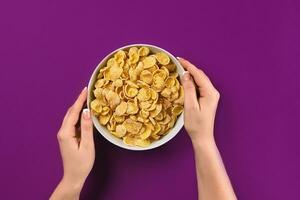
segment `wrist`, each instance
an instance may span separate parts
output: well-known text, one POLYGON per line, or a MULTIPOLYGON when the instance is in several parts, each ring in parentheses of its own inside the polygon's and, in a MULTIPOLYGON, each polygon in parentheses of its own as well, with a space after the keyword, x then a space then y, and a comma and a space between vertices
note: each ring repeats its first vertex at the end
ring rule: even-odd
POLYGON ((75 180, 71 178, 69 178, 65 176, 64 176, 61 181, 60 183, 62 186, 64 188, 69 191, 73 191, 71 192, 77 193, 79 194, 83 186, 84 182, 84 180, 75 180))
POLYGON ((187 132, 190 137, 191 141, 193 144, 194 145, 200 145, 209 143, 213 143, 214 141, 214 132, 213 128, 202 127, 201 129, 199 128, 198 128, 195 130, 187 130, 187 132))
POLYGON ((215 141, 213 137, 209 137, 205 138, 204 137, 200 138, 196 138, 191 140, 192 142, 193 148, 196 149, 200 149, 198 148, 203 149, 203 148, 205 149, 209 148, 216 147, 216 145, 215 141))
POLYGON ((75 184, 64 177, 62 179, 51 196, 50 199, 50 200, 59 199, 79 199, 81 190, 83 185, 75 183, 77 184, 75 184))

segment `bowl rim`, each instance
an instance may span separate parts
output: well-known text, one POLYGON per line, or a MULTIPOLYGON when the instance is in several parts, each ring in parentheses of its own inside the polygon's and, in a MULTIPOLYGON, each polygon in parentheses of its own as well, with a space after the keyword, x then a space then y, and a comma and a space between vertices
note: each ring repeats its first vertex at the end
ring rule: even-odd
MULTIPOLYGON (((154 149, 164 145, 172 139, 179 133, 183 126, 184 125, 183 120, 183 111, 178 118, 175 124, 167 135, 164 136, 160 139, 159 140, 152 143, 147 147, 130 146, 123 143, 121 144, 112 139, 108 136, 106 134, 108 133, 102 133, 102 129, 107 132, 106 127, 102 126, 98 121, 96 117, 92 115, 92 120, 93 124, 98 132, 107 140, 114 145, 124 149, 135 151, 142 151, 154 149), (178 124, 179 124, 175 131, 175 129, 174 129, 177 123, 178 124), (171 131, 174 130, 173 132, 171 131)), ((105 56, 97 65, 93 71, 88 83, 88 87, 87 106, 90 111, 90 102, 92 98, 91 95, 93 85, 96 78, 97 73, 101 67, 101 65, 115 53, 120 50, 129 49, 127 48, 134 47, 139 47, 144 46, 158 50, 167 53, 178 69, 179 66, 183 72, 184 70, 183 68, 177 59, 171 53, 166 50, 154 45, 150 44, 140 43, 136 43, 138 44, 131 44, 123 46, 112 51, 105 56)), ((110 136, 114 137, 120 140, 122 140, 112 135, 110 136)), ((183 74, 179 74, 180 77, 183 74)))

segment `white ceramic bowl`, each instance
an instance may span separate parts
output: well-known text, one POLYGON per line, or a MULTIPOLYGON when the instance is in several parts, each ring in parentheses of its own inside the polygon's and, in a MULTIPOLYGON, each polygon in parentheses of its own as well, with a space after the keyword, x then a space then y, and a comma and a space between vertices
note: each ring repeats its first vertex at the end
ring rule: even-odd
MULTIPOLYGON (((138 151, 141 150, 147 150, 156 148, 166 143, 176 136, 176 134, 180 131, 183 126, 183 113, 181 113, 181 114, 178 118, 173 128, 169 130, 168 134, 156 141, 154 141, 147 147, 143 147, 131 146, 124 144, 122 140, 114 136, 103 126, 99 123, 98 119, 94 116, 92 116, 92 120, 94 125, 101 135, 109 141, 115 145, 116 145, 125 149, 138 151)), ((119 50, 126 50, 134 46, 140 47, 141 46, 145 46, 149 48, 151 52, 155 53, 158 52, 164 52, 169 56, 172 61, 177 67, 177 71, 180 76, 180 78, 183 74, 184 70, 183 68, 175 57, 167 51, 159 47, 153 45, 145 44, 134 44, 130 45, 124 46, 118 49, 117 49, 106 56, 98 65, 94 71, 89 82, 88 87, 88 92, 87 105, 90 110, 90 103, 93 97, 93 93, 94 85, 95 82, 100 68, 104 67, 105 64, 108 59, 115 53, 119 50)))

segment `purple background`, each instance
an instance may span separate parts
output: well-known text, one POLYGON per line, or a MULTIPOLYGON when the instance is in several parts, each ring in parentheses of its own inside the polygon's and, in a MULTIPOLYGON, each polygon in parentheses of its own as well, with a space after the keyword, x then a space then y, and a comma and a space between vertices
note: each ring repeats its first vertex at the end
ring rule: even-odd
MULTIPOLYGON (((123 45, 134 43, 148 43, 157 45, 170 51, 175 55, 187 58, 202 68, 209 75, 221 94, 221 98, 217 115, 215 136, 221 153, 237 195, 241 199, 299 199, 299 168, 300 110, 299 93, 300 89, 299 58, 299 14, 300 4, 296 0, 268 1, 255 0, 249 1, 234 0, 186 1, 98 1, 83 1, 33 0, 27 1, 5 0, 0 2, 0 82, 1 90, 0 179, 0 199, 47 199, 62 176, 62 166, 56 136, 65 111, 88 81, 95 66, 109 52, 123 45)), ((105 200, 134 199, 197 199, 196 183, 193 153, 190 141, 183 129, 178 136, 161 148, 145 152, 133 152, 116 147, 106 141, 99 134, 95 134, 96 146, 96 162, 82 193, 82 199, 100 199, 105 200)))

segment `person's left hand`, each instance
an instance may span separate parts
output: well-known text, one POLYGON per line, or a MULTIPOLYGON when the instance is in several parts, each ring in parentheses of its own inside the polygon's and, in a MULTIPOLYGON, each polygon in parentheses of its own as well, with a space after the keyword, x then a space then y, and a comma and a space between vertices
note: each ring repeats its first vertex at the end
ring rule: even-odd
POLYGON ((87 89, 85 87, 75 102, 68 110, 65 116, 61 127, 57 135, 59 143, 63 164, 64 175, 63 176, 62 183, 66 184, 73 187, 80 188, 82 187, 85 181, 93 166, 95 158, 95 151, 93 135, 93 126, 90 113, 88 109, 84 109, 81 116, 80 113, 85 102, 87 97, 87 89), (75 127, 79 119, 80 118, 80 128, 75 127), (79 138, 78 136, 79 131, 81 136, 79 138))

